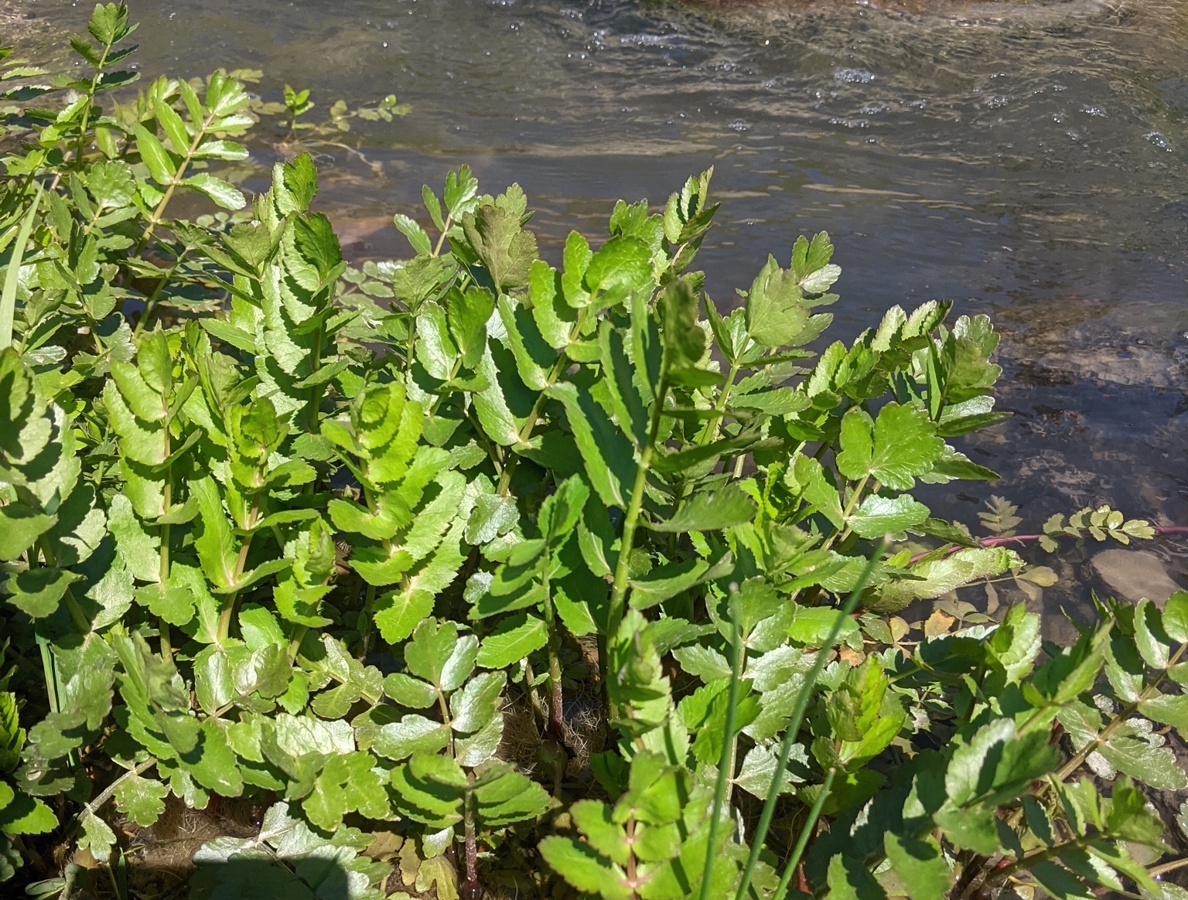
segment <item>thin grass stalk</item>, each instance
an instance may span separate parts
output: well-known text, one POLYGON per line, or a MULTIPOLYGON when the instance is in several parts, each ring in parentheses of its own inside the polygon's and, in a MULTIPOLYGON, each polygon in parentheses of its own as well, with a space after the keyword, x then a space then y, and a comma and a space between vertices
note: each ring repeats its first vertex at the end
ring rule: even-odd
POLYGON ((831 788, 836 772, 831 769, 827 774, 807 818, 802 827, 796 843, 784 871, 772 900, 784 900, 791 879, 798 868, 809 840, 813 832, 831 788))
MULTIPOLYGON (((728 601, 727 605, 731 621, 732 668, 729 689, 724 738, 711 814, 705 864, 702 878, 699 900, 710 900, 709 890, 717 857, 715 852, 722 810, 727 803, 727 789, 733 773, 736 714, 741 686, 741 674, 743 650, 740 646, 737 605, 728 601)), ((737 597, 737 585, 731 584, 730 601, 737 597)))
POLYGON ((19 283, 19 275, 26 245, 33 229, 43 194, 42 186, 37 184, 33 202, 23 220, 13 245, 12 253, 6 272, 2 291, 0 291, 0 351, 12 346, 15 316, 16 296, 19 283))
POLYGON ((805 685, 800 694, 781 743, 780 752, 759 824, 752 838, 751 849, 742 872, 742 877, 736 895, 736 900, 743 900, 746 896, 761 851, 774 814, 774 810, 791 751, 817 682, 825 665, 827 652, 837 640, 844 619, 850 616, 857 607, 859 600, 883 554, 885 543, 872 554, 818 652, 813 666, 807 676, 805 685))

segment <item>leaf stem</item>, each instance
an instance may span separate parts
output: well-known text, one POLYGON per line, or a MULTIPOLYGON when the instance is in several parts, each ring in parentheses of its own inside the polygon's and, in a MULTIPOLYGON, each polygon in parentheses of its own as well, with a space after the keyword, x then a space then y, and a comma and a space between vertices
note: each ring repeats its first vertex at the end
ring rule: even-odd
POLYGON ((164 213, 177 189, 183 182, 185 174, 195 154, 205 138, 208 130, 216 121, 217 115, 211 110, 194 136, 190 146, 178 166, 160 201, 149 218, 148 223, 134 251, 133 256, 139 257, 147 243, 163 219, 164 213))
POLYGON ((544 596, 542 605, 547 634, 547 652, 548 656, 550 696, 549 705, 549 722, 555 735, 562 743, 566 743, 567 731, 564 720, 562 674, 560 663, 560 641, 549 579, 550 566, 546 565, 542 582, 544 596))
POLYGON ((1151 698, 1157 691, 1159 685, 1167 675, 1168 670, 1177 664, 1188 648, 1188 644, 1181 644, 1171 656, 1166 666, 1160 670, 1152 682, 1143 688, 1138 697, 1121 710, 1102 730, 1095 738, 1086 743, 1054 777, 1059 781, 1063 781, 1076 771, 1099 746, 1106 741, 1111 733, 1137 711, 1141 703, 1151 698))
MULTIPOLYGON (((240 592, 238 588, 229 595, 220 613, 218 638, 218 642, 221 646, 229 638, 231 625, 240 592)), ((252 542, 253 532, 249 531, 245 536, 240 548, 236 563, 234 574, 235 583, 238 583, 243 574, 252 542)), ((248 521, 248 526, 254 528, 258 520, 259 508, 259 493, 253 497, 252 506, 248 521)))
POLYGON ((88 814, 96 815, 106 802, 111 798, 122 783, 126 780, 140 775, 157 764, 157 760, 153 756, 148 758, 122 774, 82 808, 73 820, 77 822, 83 815, 88 814))
POLYGON ((668 387, 666 375, 662 375, 652 412, 648 441, 640 452, 636 476, 624 521, 619 553, 608 610, 606 637, 608 641, 615 640, 626 609, 626 595, 629 583, 630 559, 636 531, 640 517, 647 479, 661 422, 664 402, 668 387))

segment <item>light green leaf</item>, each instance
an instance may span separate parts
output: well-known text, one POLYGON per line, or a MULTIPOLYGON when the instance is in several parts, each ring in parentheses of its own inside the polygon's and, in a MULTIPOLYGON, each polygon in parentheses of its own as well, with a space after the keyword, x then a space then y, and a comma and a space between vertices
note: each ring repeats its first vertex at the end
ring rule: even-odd
POLYGON ((525 659, 533 652, 545 646, 547 639, 547 631, 544 621, 536 616, 523 613, 500 620, 495 631, 483 638, 477 658, 477 665, 490 669, 502 669, 508 667, 515 661, 525 659))
POLYGON ((186 178, 184 185, 200 192, 221 207, 230 210, 241 210, 246 204, 246 199, 242 192, 231 184, 208 173, 202 172, 186 178))
POLYGON ((42 834, 55 830, 59 824, 57 817, 51 808, 42 800, 24 792, 14 795, 6 783, 0 781, 0 801, 2 801, 4 792, 8 792, 11 796, 7 803, 0 803, 0 835, 25 835, 42 834))
POLYGON ((115 796, 116 802, 120 810, 141 827, 149 827, 157 821, 165 810, 165 799, 169 792, 168 786, 159 781, 136 775, 129 775, 121 779, 116 789, 115 796))
POLYGON ((79 821, 83 834, 78 838, 78 848, 89 850, 96 860, 100 862, 107 862, 111 856, 111 851, 116 841, 115 834, 107 823, 88 809, 84 811, 79 821))
POLYGON ((224 511, 218 488, 212 478, 206 477, 190 482, 191 495, 196 498, 199 508, 198 533, 194 540, 194 547, 202 564, 204 574, 218 587, 224 590, 232 590, 236 579, 237 544, 224 511))
MULTIPOLYGON (((641 240, 631 237, 615 236, 606 241, 590 259, 585 271, 584 278, 586 288, 602 307, 619 305, 633 292, 649 290, 654 286, 650 249, 641 240)), ((567 260, 566 275, 571 270, 567 260)))
POLYGON ((66 570, 52 567, 39 567, 11 574, 3 584, 3 590, 8 596, 8 602, 27 614, 31 619, 43 618, 50 615, 55 611, 71 584, 83 578, 80 574, 66 570))
POLYGON ((399 644, 412 634, 414 629, 432 613, 434 606, 434 596, 425 592, 411 591, 392 591, 384 594, 377 600, 374 620, 384 640, 393 645, 399 644))
POLYGON ((14 503, 0 507, 0 560, 15 561, 57 522, 57 517, 38 512, 24 504, 14 503))
POLYGON ((383 684, 384 693, 399 704, 406 707, 416 709, 425 709, 436 703, 438 696, 437 689, 432 685, 403 673, 393 673, 385 677, 383 684))
POLYGON ((398 722, 390 722, 381 727, 375 738, 372 746, 374 751, 385 758, 397 761, 405 759, 415 753, 422 752, 435 753, 446 747, 450 740, 450 731, 449 727, 437 721, 414 714, 407 714, 398 722))
POLYGON ((873 538, 900 532, 924 522, 930 514, 929 509, 906 493, 890 497, 873 494, 865 498, 849 520, 850 526, 855 533, 864 538, 873 538))
POLYGON ((744 302, 745 320, 749 336, 763 347, 779 348, 792 344, 808 323, 809 312, 803 303, 799 281, 792 271, 782 269, 773 257, 769 256, 768 260, 751 285, 744 302))
MULTIPOLYGON (((776 776, 778 756, 773 748, 765 744, 758 744, 750 749, 745 756, 737 774, 733 780, 735 785, 761 800, 766 800, 776 776)), ((781 794, 790 792, 793 788, 793 782, 801 779, 794 779, 790 771, 785 769, 779 781, 778 789, 781 794)))
POLYGON ((564 382, 552 386, 548 392, 562 403, 585 464, 587 477, 600 498, 607 506, 626 509, 635 477, 637 467, 632 446, 585 390, 581 391, 572 383, 564 382))
POLYGON ((1163 611, 1162 619, 1164 628, 1171 639, 1181 643, 1188 642, 1188 591, 1177 591, 1168 599, 1163 611))
POLYGON ((476 732, 486 727, 491 720, 497 716, 502 691, 506 681, 506 673, 501 671, 479 673, 469 680, 461 690, 454 693, 450 699, 450 708, 453 718, 450 726, 456 731, 465 734, 476 732))
POLYGON ((631 900, 634 893, 625 883, 625 873, 609 860, 604 858, 590 846, 568 837, 553 835, 543 839, 537 847, 546 861, 570 885, 580 891, 596 894, 606 900, 631 900))
POLYGON ((176 165, 159 139, 141 124, 137 124, 135 128, 136 142, 137 149, 140 154, 152 177, 158 184, 164 187, 168 186, 172 183, 177 171, 176 165))
POLYGON ((519 215, 512 210, 488 203, 475 211, 462 216, 462 227, 467 239, 487 269, 498 291, 503 292, 527 285, 530 266, 536 258, 537 242, 533 234, 522 229, 519 215))

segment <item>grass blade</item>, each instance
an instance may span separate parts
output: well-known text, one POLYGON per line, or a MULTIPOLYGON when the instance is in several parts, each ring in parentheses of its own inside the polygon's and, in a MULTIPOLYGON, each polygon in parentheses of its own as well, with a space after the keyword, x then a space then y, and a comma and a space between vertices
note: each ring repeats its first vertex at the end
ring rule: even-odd
POLYGON ((773 775, 773 781, 759 821, 736 895, 736 900, 745 900, 754 870, 773 816, 778 794, 794 741, 801 725, 817 681, 824 668, 828 649, 832 647, 838 636, 844 619, 854 612, 861 596, 882 556, 881 546, 872 555, 842 608, 842 615, 838 617, 818 652, 814 665, 807 675, 805 686, 798 698, 781 744, 779 757, 773 775))
MULTIPOLYGON (((729 689, 724 740, 711 816, 705 864, 699 896, 699 900, 710 900, 709 893, 714 866, 717 858, 715 850, 722 808, 726 803, 727 786, 733 774, 732 767, 734 756, 736 713, 740 692, 743 649, 740 643, 737 605, 727 602, 731 619, 732 671, 729 689)), ((731 584, 731 600, 737 593, 737 587, 731 584)))
POLYGON ((36 220, 42 196, 42 187, 38 183, 33 202, 22 222, 14 244, 6 272, 2 292, 0 292, 0 351, 12 345, 17 290, 19 283, 19 274, 26 246, 36 220))

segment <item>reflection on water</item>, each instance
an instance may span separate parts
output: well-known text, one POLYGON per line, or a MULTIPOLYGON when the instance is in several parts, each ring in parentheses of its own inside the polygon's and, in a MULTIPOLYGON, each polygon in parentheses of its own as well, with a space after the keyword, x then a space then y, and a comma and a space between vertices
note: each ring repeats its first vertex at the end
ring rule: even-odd
MULTIPOLYGON (((367 154, 385 165, 383 178, 342 159, 322 200, 359 218, 358 239, 379 254, 399 251, 396 234, 370 234, 378 216, 416 208, 422 181, 438 183, 447 167, 467 161, 490 190, 518 180, 531 196, 544 247, 574 226, 598 234, 615 197, 661 199, 688 175, 714 164, 721 223, 702 253, 711 293, 721 298, 748 282, 770 251, 784 256, 798 232, 829 229, 843 267, 838 327, 851 336, 890 306, 950 296, 962 312, 989 312, 1003 332, 1004 398, 1017 418, 975 441, 971 452, 1006 476, 993 490, 1017 500, 1029 526, 1087 503, 1114 502, 1133 515, 1188 523, 1188 474, 1183 450, 1188 432, 1188 314, 1185 249, 1188 244, 1188 6, 1137 1, 1099 21, 1034 19, 991 25, 881 12, 855 4, 792 14, 768 10, 710 16, 669 5, 603 0, 299 0, 134 0, 144 72, 200 75, 215 66, 264 68, 268 95, 285 82, 312 87, 325 106, 338 96, 365 102, 394 91, 415 109, 405 120, 367 127, 367 154)), ((32 52, 46 53, 54 33, 84 24, 86 5, 57 0, 10 0, 30 20, 32 52)), ((980 495, 935 500, 969 521, 980 495)))

